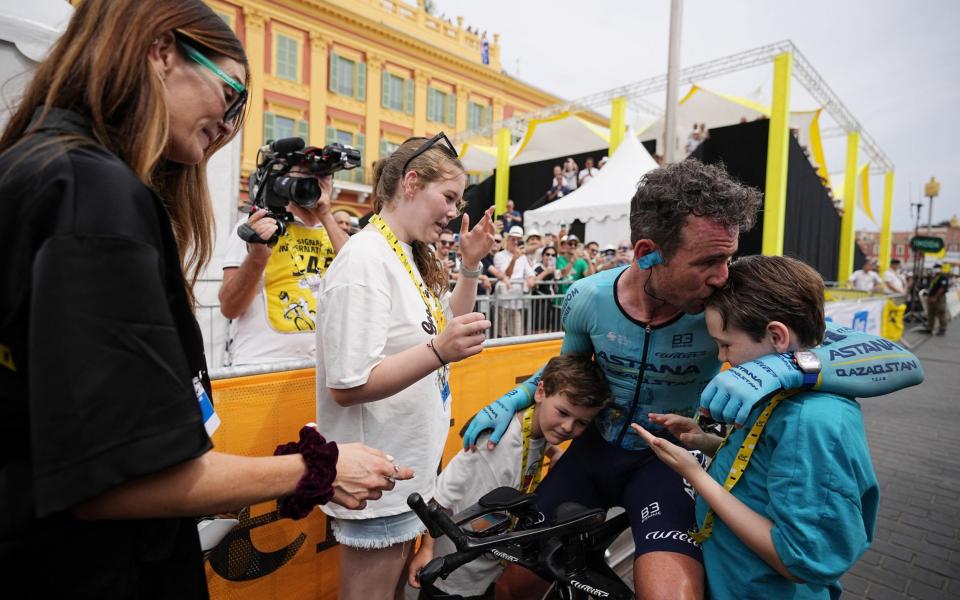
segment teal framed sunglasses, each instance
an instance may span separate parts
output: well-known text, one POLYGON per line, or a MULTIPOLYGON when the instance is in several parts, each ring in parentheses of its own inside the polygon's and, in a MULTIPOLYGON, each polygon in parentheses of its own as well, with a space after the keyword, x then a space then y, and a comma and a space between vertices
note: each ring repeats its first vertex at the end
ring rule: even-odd
POLYGON ((230 101, 223 118, 224 122, 230 123, 235 122, 242 110, 246 102, 248 94, 245 86, 233 78, 217 65, 194 47, 181 39, 177 39, 179 44, 190 59, 210 71, 227 84, 236 94, 230 101))

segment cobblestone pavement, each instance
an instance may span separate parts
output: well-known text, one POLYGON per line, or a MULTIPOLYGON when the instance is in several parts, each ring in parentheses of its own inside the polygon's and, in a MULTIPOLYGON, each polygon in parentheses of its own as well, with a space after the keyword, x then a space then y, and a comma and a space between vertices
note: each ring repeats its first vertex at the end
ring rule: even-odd
POLYGON ((844 598, 857 599, 917 598, 921 599, 960 598, 960 463, 958 459, 958 405, 960 401, 960 324, 955 320, 945 336, 928 337, 919 333, 908 334, 907 339, 921 342, 913 349, 923 362, 926 378, 922 385, 883 397, 862 399, 861 403, 875 468, 881 485, 880 513, 873 543, 855 567, 842 578, 844 598))

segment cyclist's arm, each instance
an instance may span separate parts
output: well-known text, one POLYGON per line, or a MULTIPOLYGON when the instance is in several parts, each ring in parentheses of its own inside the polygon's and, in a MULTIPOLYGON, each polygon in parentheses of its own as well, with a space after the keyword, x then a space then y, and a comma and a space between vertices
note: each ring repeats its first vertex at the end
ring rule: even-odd
MULTIPOLYGON (((921 383, 925 374, 918 358, 897 343, 875 336, 828 323, 824 344, 812 350, 821 360, 821 372, 814 389, 850 397, 868 397, 882 395, 921 383)), ((729 422, 744 423, 752 407, 761 399, 781 389, 796 389, 804 387, 803 374, 788 354, 771 354, 733 367, 716 375, 701 394, 701 407, 714 418, 729 422)))
POLYGON ((924 378, 924 371, 919 359, 901 345, 881 337, 828 323, 826 338, 823 344, 812 351, 820 358, 822 366, 821 378, 815 389, 851 397, 870 397, 883 395, 921 383, 924 378))

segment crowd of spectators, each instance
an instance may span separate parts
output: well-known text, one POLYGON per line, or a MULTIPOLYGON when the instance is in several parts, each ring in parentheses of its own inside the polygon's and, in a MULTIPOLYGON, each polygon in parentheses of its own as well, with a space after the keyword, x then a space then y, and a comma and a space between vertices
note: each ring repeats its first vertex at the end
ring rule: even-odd
POLYGON ((584 185, 592 178, 597 176, 608 160, 608 156, 603 156, 595 167, 593 156, 585 159, 582 170, 574 158, 568 157, 562 165, 554 165, 550 186, 546 192, 546 198, 548 202, 559 199, 584 185))
MULTIPOLYGON (((508 200, 506 211, 495 222, 494 244, 489 254, 482 259, 477 286, 478 310, 487 314, 494 323, 493 336, 502 337, 560 330, 559 309, 563 295, 573 282, 598 272, 628 265, 633 258, 633 250, 629 239, 622 239, 617 245, 609 244, 602 245, 596 241, 584 242, 564 225, 555 231, 542 232, 532 227, 524 228, 521 211, 516 210, 513 200, 508 200)), ((452 287, 460 279, 459 235, 446 228, 441 234, 435 249, 438 260, 444 267, 452 287)), ((588 163, 581 174, 588 168, 598 171, 588 163)))

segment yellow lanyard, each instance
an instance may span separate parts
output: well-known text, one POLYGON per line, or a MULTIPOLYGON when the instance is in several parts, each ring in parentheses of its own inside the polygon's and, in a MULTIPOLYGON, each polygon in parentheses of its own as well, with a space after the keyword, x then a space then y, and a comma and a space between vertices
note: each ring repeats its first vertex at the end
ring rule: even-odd
POLYGON ((528 471, 527 467, 531 435, 532 431, 532 421, 534 414, 535 405, 528 408, 524 413, 522 420, 522 448, 521 479, 519 491, 526 493, 531 493, 538 485, 542 476, 542 464, 544 453, 542 452, 532 466, 533 473, 528 477, 528 471))
POLYGON ((400 242, 388 225, 379 214, 375 214, 369 222, 375 226, 388 242, 391 248, 404 267, 421 296, 430 317, 438 335, 445 329, 446 319, 443 311, 441 302, 431 290, 427 289, 425 284, 418 278, 413 269, 400 242))
MULTIPOLYGON (((784 390, 777 393, 771 400, 758 417, 742 444, 736 458, 731 466, 723 486, 727 491, 731 490, 740 479, 748 465, 761 435, 773 411, 784 399, 796 394, 799 390, 784 390)), ((714 513, 712 509, 708 509, 703 525, 696 531, 687 532, 691 538, 701 544, 712 535, 714 519, 714 513)), ((718 455, 730 436, 728 435, 719 446, 715 455, 718 455)))

